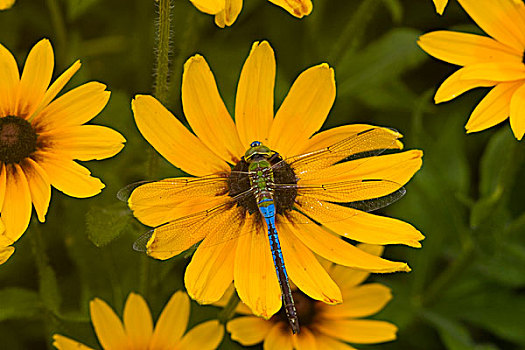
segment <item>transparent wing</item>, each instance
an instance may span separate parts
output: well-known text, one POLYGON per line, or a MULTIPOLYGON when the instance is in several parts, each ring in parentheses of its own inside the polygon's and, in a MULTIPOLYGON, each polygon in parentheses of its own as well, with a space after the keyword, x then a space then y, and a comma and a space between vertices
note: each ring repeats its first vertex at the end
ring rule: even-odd
POLYGON ((252 195, 253 190, 249 190, 235 197, 224 197, 224 202, 209 209, 185 216, 174 220, 159 226, 154 229, 149 231, 138 238, 133 245, 133 249, 139 251, 147 251, 148 254, 162 258, 176 255, 190 248, 204 239, 207 235, 213 235, 217 237, 216 241, 207 240, 208 244, 212 245, 236 238, 240 232, 240 228, 244 222, 246 215, 249 215, 243 207, 237 205, 237 201, 252 195))
POLYGON ((211 175, 200 177, 190 177, 170 178, 157 181, 142 181, 131 184, 118 191, 117 195, 118 199, 127 203, 133 208, 150 207, 154 205, 161 207, 170 207, 184 205, 184 202, 191 206, 193 201, 198 200, 211 200, 215 197, 228 194, 229 188, 229 180, 232 175, 236 176, 235 180, 239 187, 249 188, 250 186, 248 173, 235 171, 228 173, 211 175))
POLYGON ((303 196, 307 196, 316 198, 320 200, 343 203, 356 202, 366 200, 372 201, 373 199, 383 197, 400 189, 403 186, 391 180, 379 179, 363 179, 361 180, 353 180, 330 183, 322 184, 273 184, 276 192, 281 191, 285 194, 288 189, 295 189, 298 197, 303 196))
POLYGON ((355 134, 332 145, 319 150, 287 158, 275 164, 272 168, 276 170, 288 164, 299 178, 304 178, 310 173, 323 169, 343 160, 349 160, 366 157, 377 156, 387 149, 400 148, 398 144, 398 138, 402 136, 394 130, 384 128, 372 128, 355 134))

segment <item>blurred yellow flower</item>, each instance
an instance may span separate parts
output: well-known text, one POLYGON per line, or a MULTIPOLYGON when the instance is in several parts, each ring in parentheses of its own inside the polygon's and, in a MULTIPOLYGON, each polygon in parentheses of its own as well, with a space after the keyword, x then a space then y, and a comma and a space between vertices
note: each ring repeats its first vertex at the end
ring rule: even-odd
MULTIPOLYGON (((215 17, 215 21, 216 25, 222 28, 226 26, 231 26, 237 18, 243 6, 243 0, 190 0, 196 8, 202 12, 216 16, 215 17)), ((272 3, 283 8, 297 18, 301 18, 311 13, 313 6, 311 0, 267 0, 272 3)))
POLYGON ((14 5, 15 1, 16 0, 0 0, 0 10, 5 10, 10 8, 14 5))
POLYGON ((2 221, 0 219, 0 265, 6 262, 9 258, 14 252, 15 249, 6 242, 4 242, 3 237, 3 236, 5 232, 5 227, 2 221))
POLYGON ((30 221, 32 204, 39 220, 44 223, 51 196, 51 186, 70 196, 80 198, 88 197, 98 194, 105 185, 97 178, 91 177, 89 170, 75 162, 74 159, 83 161, 108 158, 118 153, 122 148, 125 140, 118 132, 106 127, 94 125, 82 125, 95 117, 105 106, 109 98, 110 92, 105 90, 106 86, 98 82, 89 82, 66 93, 56 99, 57 95, 80 67, 80 61, 76 62, 49 86, 54 69, 54 55, 50 42, 44 38, 34 46, 29 54, 21 77, 15 59, 7 49, 0 44, 0 130, 0 214, 6 230, 0 236, 0 246, 7 246, 17 241, 26 229, 30 221))
POLYGON ((181 177, 143 184, 133 190, 127 201, 134 214, 143 224, 156 228, 142 241, 149 255, 158 259, 168 259, 203 241, 194 254, 185 274, 185 285, 189 295, 200 303, 209 304, 219 300, 233 280, 241 300, 251 308, 255 314, 269 318, 281 308, 281 292, 273 261, 265 222, 258 209, 248 183, 238 184, 249 177, 236 178, 247 163, 242 157, 253 140, 259 140, 284 158, 323 149, 325 156, 317 160, 324 164, 311 164, 308 159, 288 165, 296 173, 288 182, 275 182, 297 188, 289 202, 276 200, 276 226, 288 275, 298 288, 311 297, 331 304, 341 302, 340 289, 319 263, 314 253, 339 264, 374 272, 410 271, 406 263, 386 260, 369 254, 342 240, 340 236, 372 244, 403 244, 419 248, 423 235, 410 224, 390 218, 370 214, 333 203, 359 201, 384 196, 401 189, 421 166, 422 152, 417 150, 357 159, 336 165, 327 146, 340 142, 348 142, 353 154, 364 155, 379 149, 401 149, 400 134, 390 129, 366 125, 346 125, 312 135, 322 127, 335 100, 335 82, 333 70, 326 64, 311 67, 299 75, 274 117, 274 85, 276 65, 273 50, 267 42, 257 43, 253 46, 242 70, 237 89, 234 123, 219 94, 214 76, 204 58, 198 54, 186 62, 182 82, 182 100, 185 116, 196 136, 190 132, 161 103, 151 96, 139 95, 131 102, 136 124, 145 139, 169 162, 195 177, 181 177), (236 200, 237 193, 244 191, 245 184, 251 197, 236 200), (370 185, 366 192, 351 186, 357 183, 370 185), (303 224, 305 220, 324 224, 303 224), (325 197, 316 198, 320 191, 325 197), (369 182, 365 179, 384 179, 369 182), (386 183, 396 185, 383 187, 386 183))
MULTIPOLYGON (((340 287, 344 303, 337 305, 328 305, 310 298, 306 295, 298 291, 294 292, 299 317, 302 322, 301 333, 294 335, 288 328, 286 318, 282 310, 269 320, 247 315, 246 309, 241 304, 236 310, 246 316, 235 318, 227 323, 227 331, 231 334, 231 338, 245 346, 250 346, 263 342, 265 350, 320 349, 331 349, 346 350, 355 349, 345 343, 360 344, 373 344, 396 340, 397 327, 389 322, 377 320, 367 320, 361 319, 375 314, 382 310, 392 297, 390 288, 378 283, 361 284, 368 277, 368 273, 332 264, 327 267, 327 271, 340 287)), ((372 246, 360 245, 360 248, 374 255, 380 255, 383 250, 381 246, 372 246)))
POLYGON ((448 0, 433 0, 436 10, 437 13, 441 15, 442 15, 448 2, 448 0))
POLYGON ((459 0, 460 4, 471 17, 490 37, 466 33, 447 31, 436 31, 422 35, 418 42, 421 48, 434 57, 462 67, 446 79, 437 90, 434 99, 436 103, 446 102, 475 87, 493 87, 473 111, 466 125, 466 129, 468 133, 487 129, 509 118, 511 127, 517 140, 521 140, 525 132, 525 66, 524 62, 525 40, 525 4, 520 0, 459 0))
MULTIPOLYGON (((216 349, 222 341, 224 330, 217 320, 207 321, 196 326, 185 334, 190 314, 190 302, 188 296, 180 290, 172 296, 159 317, 154 328, 149 307, 143 297, 134 293, 130 293, 125 304, 122 323, 111 307, 102 300, 97 298, 90 302, 90 311, 92 323, 102 349, 106 350, 119 349, 151 349, 158 350, 191 349, 207 350, 216 349)), ((91 348, 64 336, 56 334, 53 337, 55 347, 60 350, 87 350, 91 348)))

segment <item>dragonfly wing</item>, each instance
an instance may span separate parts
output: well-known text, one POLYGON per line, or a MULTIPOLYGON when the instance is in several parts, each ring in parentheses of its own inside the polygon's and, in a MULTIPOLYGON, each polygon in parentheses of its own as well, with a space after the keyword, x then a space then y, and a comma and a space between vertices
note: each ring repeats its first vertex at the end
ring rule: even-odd
POLYGON ((236 238, 244 221, 246 213, 245 209, 241 206, 237 206, 237 201, 253 194, 251 189, 235 197, 231 197, 225 196, 222 203, 209 209, 188 215, 159 226, 140 237, 134 244, 134 249, 140 251, 146 251, 149 255, 159 259, 166 259, 176 255, 190 248, 201 241, 205 238, 211 236, 217 239, 206 239, 207 245, 218 244, 222 242, 236 238))
POLYGON ((291 188, 295 188, 297 192, 298 200, 300 200, 300 196, 307 196, 316 198, 320 200, 343 203, 358 202, 366 200, 372 201, 374 199, 386 196, 399 190, 403 186, 393 181, 382 179, 363 179, 361 180, 352 180, 329 183, 321 184, 305 184, 300 182, 297 184, 275 184, 275 191, 283 190, 291 188))
POLYGON ((398 149, 402 147, 398 140, 401 136, 398 132, 387 128, 371 128, 355 134, 332 145, 319 150, 288 158, 274 165, 273 169, 288 165, 294 170, 296 176, 302 179, 308 177, 309 173, 315 172, 328 167, 338 162, 366 157, 376 156, 388 149, 398 149))

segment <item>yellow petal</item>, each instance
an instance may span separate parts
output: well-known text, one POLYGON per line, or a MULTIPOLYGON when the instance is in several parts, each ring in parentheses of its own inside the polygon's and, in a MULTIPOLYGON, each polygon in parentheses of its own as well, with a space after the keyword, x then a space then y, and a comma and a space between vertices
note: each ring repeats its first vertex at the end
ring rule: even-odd
POLYGON ((5 10, 10 8, 14 5, 15 1, 16 0, 0 0, 0 10, 5 10))
POLYGON ((147 349, 153 333, 153 322, 149 308, 143 297, 134 293, 130 293, 126 301, 123 318, 125 331, 129 340, 133 345, 135 349, 147 349))
POLYGON ((411 225, 402 221, 382 216, 375 215, 349 208, 327 202, 319 201, 303 197, 298 204, 300 209, 307 215, 339 235, 364 243, 385 245, 386 244, 402 244, 414 247, 421 247, 420 240, 424 239, 423 235, 411 225))
POLYGON ((516 90, 512 96, 510 104, 510 124, 516 138, 520 141, 525 133, 525 84, 521 83, 523 84, 516 90))
POLYGON ((110 91, 105 91, 106 85, 96 82, 90 82, 69 91, 52 102, 37 115, 34 118, 32 122, 33 127, 40 133, 46 131, 71 126, 79 126, 89 121, 102 111, 109 99, 110 95, 110 91))
POLYGON ((200 11, 209 14, 216 14, 223 10, 225 6, 225 0, 190 0, 195 7, 200 11))
POLYGON ((324 63, 306 70, 296 79, 289 92, 276 114, 275 119, 272 125, 268 143, 270 147, 278 152, 285 157, 297 154, 305 145, 312 134, 320 129, 326 119, 335 99, 335 85, 334 70, 324 63))
POLYGON ((183 291, 176 291, 170 299, 158 319, 150 344, 150 349, 171 349, 176 348, 177 344, 186 330, 187 325, 190 313, 190 302, 188 296, 183 291))
POLYGON ((439 15, 442 15, 448 2, 448 0, 433 0, 435 5, 436 11, 439 15))
POLYGON ((31 50, 27 57, 20 82, 18 93, 18 102, 16 115, 22 117, 29 117, 40 103, 50 83, 54 66, 54 56, 52 47, 48 39, 41 39, 31 50))
POLYGON ((385 307, 388 302, 392 299, 392 294, 390 288, 378 283, 370 283, 348 290, 343 290, 344 303, 323 308, 323 317, 332 319, 353 318, 361 318, 376 314, 385 307))
POLYGON ((72 126, 50 131, 39 135, 40 140, 44 139, 46 147, 51 148, 53 153, 59 153, 70 158, 84 161, 105 159, 113 156, 119 152, 124 146, 125 139, 121 134, 107 127, 96 125, 83 125, 79 126, 72 126))
POLYGON ((63 88, 70 80, 75 73, 80 69, 81 64, 79 60, 78 60, 58 77, 49 88, 44 95, 42 100, 39 105, 33 113, 33 116, 37 114, 50 103, 63 88))
POLYGON ((313 350, 322 349, 317 346, 316 337, 307 327, 302 327, 299 333, 292 337, 293 345, 294 345, 294 349, 299 350, 313 350))
POLYGON ((274 112, 274 88, 276 64, 273 50, 268 42, 254 42, 250 53, 243 67, 237 89, 235 113, 235 120, 242 145, 247 149, 253 141, 260 141, 264 143, 267 139, 272 123, 274 112))
POLYGON ((467 91, 477 87, 490 87, 495 85, 498 83, 496 81, 484 80, 477 79, 467 80, 462 79, 462 76, 464 68, 461 68, 448 77, 440 86, 436 92, 434 98, 435 104, 440 103, 448 101, 455 98, 460 95, 467 91))
POLYGON ((502 43, 511 47, 522 52, 525 47, 525 31, 522 29, 525 28, 525 16, 523 12, 523 3, 518 1, 504 0, 460 0, 458 1, 465 10, 478 25, 482 29, 489 35, 502 43))
POLYGON ((329 304, 334 304, 342 302, 342 297, 341 292, 336 284, 331 278, 312 253, 301 241, 296 239, 296 228, 288 224, 278 224, 278 230, 285 264, 290 280, 303 292, 313 299, 320 300, 329 304))
POLYGON ((263 348, 265 350, 293 350, 292 336, 292 332, 288 329, 288 325, 282 322, 280 322, 275 324, 268 334, 264 341, 263 348))
POLYGON ((15 248, 11 246, 6 246, 8 247, 0 247, 0 265, 5 263, 11 256, 14 253, 15 249, 15 248))
POLYGON ((255 215, 250 215, 247 219, 241 234, 238 239, 234 269, 234 282, 240 299, 252 310, 255 315, 269 318, 279 310, 281 306, 281 294, 275 268, 273 262, 267 235, 261 222, 257 222, 253 219, 255 215), (258 226, 258 230, 253 229, 258 226))
POLYGON ((272 3, 283 8, 291 14, 297 18, 301 18, 311 13, 313 6, 311 0, 268 0, 272 3))
POLYGON ((241 144, 235 125, 223 102, 216 85, 215 79, 207 63, 203 57, 199 55, 195 55, 185 63, 182 84, 182 102, 185 115, 192 129, 201 141, 214 153, 225 161, 234 164, 238 162, 245 151, 245 147, 241 144))
MULTIPOLYGON (((202 304, 209 304, 215 302, 220 299, 233 280, 233 276, 235 252, 237 244, 237 240, 233 239, 220 244, 216 244, 208 247, 208 246, 199 247, 193 256, 191 261, 186 270, 185 275, 185 286, 191 298, 202 304)), ((206 245, 206 241, 212 237, 207 237, 203 244, 206 245)))
POLYGON ((418 41, 418 45, 429 54, 439 59, 456 65, 465 66, 479 63, 498 62, 520 62, 522 53, 503 44, 489 37, 474 34, 448 31, 434 31, 421 36, 418 41))
POLYGON ((316 341, 319 349, 341 350, 356 350, 355 348, 336 339, 326 336, 322 334, 316 334, 316 341))
POLYGON ((339 320, 325 320, 316 325, 316 329, 328 336, 348 342, 360 344, 370 344, 391 341, 396 339, 397 326, 384 321, 370 320, 339 320))
MULTIPOLYGON (((326 259, 338 264, 358 269, 379 273, 402 271, 407 271, 408 267, 405 263, 389 261, 373 255, 369 254, 336 236, 328 232, 318 225, 312 224, 296 224, 291 231, 295 236, 309 248, 317 254, 326 259)), ((298 213, 293 212, 289 215, 292 221, 297 220, 304 223, 304 217, 298 213)))
POLYGON ((10 51, 0 44, 0 75, 3 79, 0 79, 0 117, 2 117, 15 114, 15 109, 17 94, 19 83, 19 73, 17 64, 13 56, 10 51))
POLYGON ((211 350, 216 349, 222 341, 224 334, 224 327, 216 320, 211 320, 200 324, 191 329, 188 333, 185 334, 178 345, 177 349, 188 349, 211 350))
POLYGON ((468 133, 484 130, 502 122, 509 116, 511 99, 516 90, 524 83, 521 82, 511 82, 507 83, 500 83, 493 88, 476 107, 472 113, 465 127, 468 133))
POLYGON ((373 179, 381 179, 390 181, 402 185, 406 184, 421 167, 423 153, 419 150, 411 150, 405 152, 364 158, 336 164, 332 166, 318 171, 315 175, 315 179, 301 180, 300 184, 329 184, 339 182, 346 182, 354 180, 373 179))
POLYGON ((93 349, 80 343, 76 341, 63 336, 62 335, 54 334, 53 337, 53 346, 54 346, 59 350, 93 350, 93 349))
POLYGON ((245 317, 239 317, 232 320, 227 323, 226 328, 231 335, 231 339, 238 342, 244 346, 251 346, 262 342, 266 338, 272 327, 273 323, 258 317, 247 316, 245 317))
POLYGON ((208 209, 214 206, 217 198, 227 193, 229 189, 227 177, 217 176, 210 176, 206 177, 188 177, 170 178, 159 181, 147 183, 134 188, 128 200, 128 204, 135 217, 143 223, 148 226, 156 227, 180 217, 208 209))
POLYGON ((385 143, 378 140, 375 143, 374 140, 360 143, 353 149, 355 153, 363 152, 385 148, 388 149, 403 149, 403 144, 398 139, 402 137, 400 133, 394 130, 386 128, 363 124, 352 124, 329 129, 316 134, 310 139, 307 142, 300 151, 300 153, 304 153, 316 151, 335 144, 339 142, 367 131, 370 130, 380 129, 391 134, 390 141, 385 143))
POLYGON ((243 0, 225 0, 225 9, 215 15, 215 21, 216 25, 222 28, 226 26, 230 26, 234 23, 238 16, 242 8, 243 0))
POLYGON ((137 95, 132 102, 132 107, 136 124, 144 138, 165 158, 171 163, 177 167, 190 174, 198 176, 229 171, 230 169, 227 163, 220 159, 197 138, 184 127, 161 103, 151 96, 141 95, 137 95))
POLYGON ((41 222, 45 222, 45 216, 47 212, 51 196, 51 189, 48 177, 46 173, 35 161, 30 158, 25 158, 22 163, 22 168, 27 179, 33 204, 39 220, 41 222))
POLYGON ((17 164, 6 164, 6 187, 5 196, 1 212, 4 225, 6 230, 4 235, 11 243, 17 241, 28 227, 31 216, 31 197, 28 182, 21 167, 17 164))
POLYGON ((514 81, 521 79, 525 79, 525 66, 520 60, 515 62, 489 62, 473 64, 463 68, 460 78, 466 80, 471 80, 475 79, 482 80, 488 80, 501 82, 514 81))
POLYGON ((47 174, 51 185, 60 191, 72 197, 81 198, 85 198, 93 196, 101 192, 105 185, 97 178, 90 176, 90 171, 72 160, 49 153, 43 152, 39 152, 35 157, 37 162, 47 174))
POLYGON ((124 328, 120 320, 111 307, 102 300, 98 298, 96 298, 89 303, 92 324, 100 344, 105 349, 128 349, 132 348, 131 344, 125 333, 124 328))

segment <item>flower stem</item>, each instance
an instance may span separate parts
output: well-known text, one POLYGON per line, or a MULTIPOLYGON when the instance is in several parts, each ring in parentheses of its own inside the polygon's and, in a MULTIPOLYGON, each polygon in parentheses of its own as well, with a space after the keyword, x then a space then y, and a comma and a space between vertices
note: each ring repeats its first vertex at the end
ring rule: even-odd
POLYGON ((154 91, 154 95, 161 103, 165 104, 167 102, 169 71, 169 64, 171 45, 170 46, 172 7, 171 0, 159 0, 158 15, 159 13, 157 32, 156 63, 155 70, 156 68, 154 91))
POLYGON ((220 323, 224 324, 229 320, 232 318, 235 313, 235 311, 240 301, 240 300, 235 290, 234 290, 223 310, 219 312, 218 317, 220 323))

